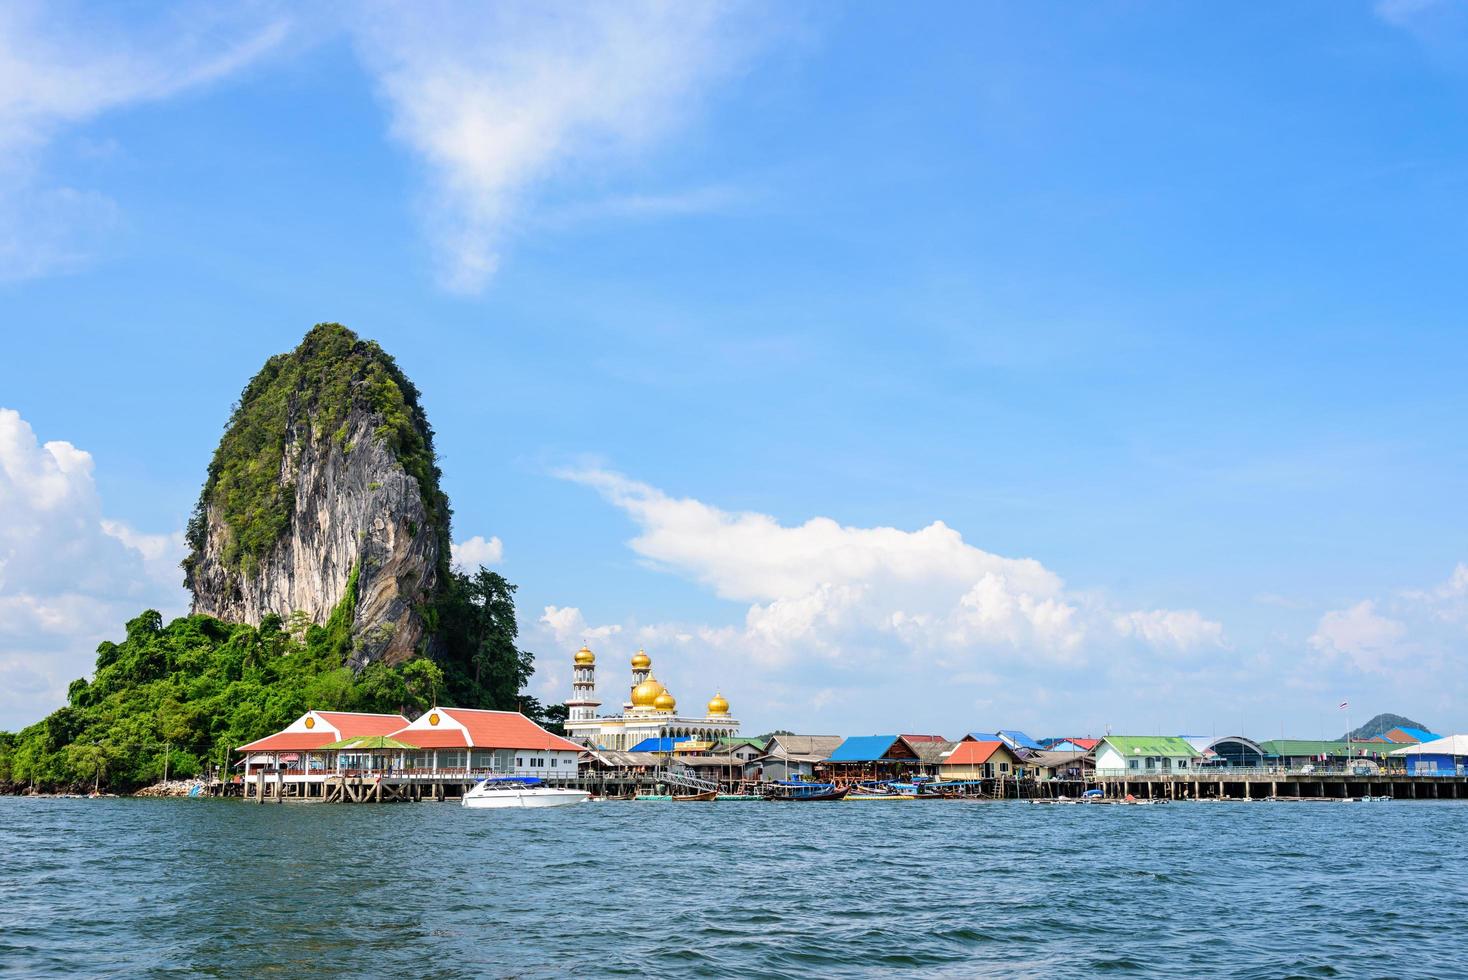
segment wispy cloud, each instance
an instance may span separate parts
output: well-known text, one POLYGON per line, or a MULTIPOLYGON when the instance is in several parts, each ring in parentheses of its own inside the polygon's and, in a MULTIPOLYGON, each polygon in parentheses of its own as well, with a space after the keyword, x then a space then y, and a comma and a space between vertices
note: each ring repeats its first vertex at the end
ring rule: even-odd
POLYGON ((126 25, 106 23, 105 12, 72 10, 64 4, 41 4, 22 1, 0 5, 0 230, 0 280, 30 278, 73 268, 83 262, 115 219, 116 205, 96 191, 56 185, 41 174, 40 160, 59 133, 114 109, 168 98, 229 76, 274 50, 288 34, 288 20, 260 7, 206 8, 190 5, 174 7, 144 20, 130 14, 126 25))
MULTIPOLYGON (((424 162, 428 176, 423 215, 446 288, 467 293, 481 290, 496 272, 504 245, 523 218, 524 205, 561 174, 596 175, 646 148, 694 115, 704 89, 738 63, 742 50, 724 30, 739 8, 725 3, 678 3, 638 0, 621 4, 509 3, 490 5, 380 4, 363 11, 354 22, 358 45, 391 114, 391 133, 424 162)), ((625 201, 619 206, 641 212, 697 202, 649 199, 625 201)))

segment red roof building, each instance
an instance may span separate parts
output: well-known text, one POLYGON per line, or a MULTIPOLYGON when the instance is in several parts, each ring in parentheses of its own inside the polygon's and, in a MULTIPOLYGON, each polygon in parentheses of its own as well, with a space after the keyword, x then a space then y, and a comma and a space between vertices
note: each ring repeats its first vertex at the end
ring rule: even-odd
POLYGON ((960 741, 943 761, 941 771, 944 779, 970 779, 1004 777, 1011 775, 1020 764, 1014 752, 1002 742, 996 740, 960 741))
POLYGON ((458 748, 548 751, 580 753, 582 746, 549 732, 518 712, 436 707, 390 734, 399 741, 422 748, 458 748))
POLYGON ((402 715, 347 712, 325 712, 309 711, 281 731, 236 748, 239 753, 311 751, 341 740, 360 736, 387 735, 409 724, 408 719, 402 715))

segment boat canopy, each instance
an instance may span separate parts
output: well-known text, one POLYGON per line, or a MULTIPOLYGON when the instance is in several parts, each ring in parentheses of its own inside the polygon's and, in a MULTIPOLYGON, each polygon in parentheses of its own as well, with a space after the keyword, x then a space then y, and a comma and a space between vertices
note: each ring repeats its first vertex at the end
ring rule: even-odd
POLYGON ((540 778, 532 776, 490 776, 477 781, 492 784, 514 784, 532 786, 541 785, 543 781, 540 778))

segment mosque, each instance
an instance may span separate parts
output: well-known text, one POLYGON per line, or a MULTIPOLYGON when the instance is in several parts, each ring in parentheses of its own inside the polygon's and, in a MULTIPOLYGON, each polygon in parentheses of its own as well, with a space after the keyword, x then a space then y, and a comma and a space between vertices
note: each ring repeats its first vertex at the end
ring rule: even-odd
POLYGON ((652 674, 652 660, 642 649, 631 658, 631 683, 629 697, 619 714, 599 716, 595 712, 602 703, 595 698, 595 654, 584 645, 574 656, 572 697, 566 701, 569 715, 564 727, 567 737, 606 749, 628 751, 648 739, 682 738, 710 742, 738 734, 739 722, 730 716, 729 703, 718 693, 706 704, 706 715, 700 717, 679 713, 675 697, 652 674))

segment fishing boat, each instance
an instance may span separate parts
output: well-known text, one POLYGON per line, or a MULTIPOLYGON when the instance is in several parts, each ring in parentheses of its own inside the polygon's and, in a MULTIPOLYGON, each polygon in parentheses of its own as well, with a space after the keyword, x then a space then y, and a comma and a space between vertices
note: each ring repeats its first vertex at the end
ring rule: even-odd
POLYGON ((718 793, 716 789, 692 794, 684 795, 673 795, 672 801, 677 802, 714 802, 718 797, 718 793))
POLYGON ((780 781, 771 784, 765 798, 770 801, 781 802, 804 802, 837 801, 844 799, 848 792, 848 787, 837 788, 832 783, 810 783, 799 781, 780 781))
POLYGON ((917 790, 912 785, 901 787, 896 784, 885 782, 868 782, 851 786, 846 801, 860 802, 869 801, 886 801, 909 800, 917 798, 917 790))
POLYGON ((461 802, 464 807, 475 808, 532 808, 562 806, 586 802, 591 796, 589 791, 548 787, 537 777, 506 776, 502 777, 489 777, 479 782, 465 794, 461 802))

